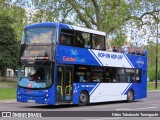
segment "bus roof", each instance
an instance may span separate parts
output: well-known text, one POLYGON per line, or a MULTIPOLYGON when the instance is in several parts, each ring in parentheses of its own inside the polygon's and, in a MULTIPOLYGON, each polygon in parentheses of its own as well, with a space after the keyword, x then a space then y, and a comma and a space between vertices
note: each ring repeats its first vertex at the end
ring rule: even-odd
POLYGON ((37 27, 43 27, 48 26, 46 27, 52 26, 50 27, 54 26, 58 26, 58 23, 54 22, 45 22, 41 23, 38 23, 29 25, 24 27, 24 29, 27 29, 37 27))
POLYGON ((55 26, 57 26, 55 27, 61 26, 61 28, 65 28, 68 29, 81 31, 85 32, 92 33, 100 35, 106 36, 106 33, 104 32, 91 29, 80 27, 75 26, 62 23, 54 22, 44 22, 42 23, 38 23, 29 25, 24 27, 24 29, 27 29, 36 27, 40 27, 49 26, 47 27, 52 26, 50 27, 55 26))
POLYGON ((104 32, 91 29, 89 29, 81 27, 80 27, 69 25, 75 30, 86 32, 92 33, 100 35, 106 36, 106 33, 104 32))

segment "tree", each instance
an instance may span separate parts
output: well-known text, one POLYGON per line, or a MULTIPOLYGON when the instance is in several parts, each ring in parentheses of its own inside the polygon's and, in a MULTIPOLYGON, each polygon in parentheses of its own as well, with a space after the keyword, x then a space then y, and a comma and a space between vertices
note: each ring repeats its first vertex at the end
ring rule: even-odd
POLYGON ((22 36, 23 29, 23 25, 24 26, 27 24, 25 20, 26 16, 25 13, 25 9, 24 9, 17 5, 12 2, 13 1, 15 0, 0 0, 0 13, 3 15, 9 16, 14 19, 14 21, 11 25, 14 29, 16 33, 17 37, 17 40, 20 41, 22 36))
POLYGON ((122 33, 122 31, 120 29, 119 32, 118 30, 115 36, 116 37, 112 37, 111 45, 113 46, 118 45, 119 46, 123 46, 124 42, 128 40, 125 39, 127 39, 126 35, 122 33))
MULTIPOLYGON (((25 0, 16 0, 15 4, 25 8, 34 9, 38 11, 34 18, 34 22, 40 22, 44 20, 47 21, 51 21, 55 20, 61 22, 76 25, 84 26, 88 28, 100 30, 105 32, 108 34, 114 34, 118 31, 122 29, 122 27, 127 27, 123 25, 126 25, 129 20, 133 20, 130 22, 135 22, 137 27, 141 26, 141 27, 146 24, 144 19, 146 15, 150 15, 154 16, 154 13, 159 11, 160 9, 160 2, 156 0, 111 0, 63 0, 59 1, 55 0, 29 0, 31 1, 25 0)), ((123 34, 126 33, 126 29, 123 33, 123 34)), ((150 22, 149 18, 147 21, 150 22)))
MULTIPOLYGON (((151 41, 155 42, 156 41, 157 33, 157 24, 159 23, 160 19, 160 13, 159 15, 160 9, 160 2, 157 0, 137 0, 140 1, 141 6, 139 8, 132 11, 132 19, 128 20, 126 26, 129 32, 131 37, 134 42, 142 43, 149 43, 151 41)), ((126 28, 125 31, 127 31, 126 28)))
POLYGON ((0 14, 0 52, 1 50, 0 55, 0 66, 1 76, 3 77, 3 81, 5 79, 6 75, 6 70, 7 68, 11 68, 16 69, 17 65, 18 55, 18 45, 17 38, 16 34, 14 30, 11 26, 13 24, 14 20, 15 19, 13 19, 8 16, 4 16, 0 14))
MULTIPOLYGON (((60 1, 54 0, 31 0, 32 2, 32 6, 34 6, 34 9, 38 9, 41 15, 41 16, 38 17, 42 17, 42 14, 44 13, 47 15, 44 17, 48 18, 45 20, 52 21, 54 16, 57 21, 58 21, 66 23, 71 23, 75 25, 79 24, 77 25, 85 26, 88 28, 100 30, 105 32, 108 33, 120 28, 122 24, 123 25, 124 25, 126 20, 128 20, 131 15, 130 8, 130 7, 125 1, 121 0, 112 1, 110 0, 64 0, 60 1), (46 12, 42 12, 43 11, 44 11, 46 12)), ((26 3, 27 5, 27 1, 21 1, 21 2, 18 0, 19 4, 23 5, 26 3)))

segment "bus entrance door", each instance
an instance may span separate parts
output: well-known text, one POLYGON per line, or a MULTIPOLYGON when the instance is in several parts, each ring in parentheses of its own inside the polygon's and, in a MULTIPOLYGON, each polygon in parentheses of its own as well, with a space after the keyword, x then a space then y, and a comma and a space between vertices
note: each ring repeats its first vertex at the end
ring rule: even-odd
POLYGON ((57 103, 71 103, 72 97, 72 88, 73 72, 73 67, 68 65, 66 66, 58 66, 57 71, 57 90, 56 99, 57 103))

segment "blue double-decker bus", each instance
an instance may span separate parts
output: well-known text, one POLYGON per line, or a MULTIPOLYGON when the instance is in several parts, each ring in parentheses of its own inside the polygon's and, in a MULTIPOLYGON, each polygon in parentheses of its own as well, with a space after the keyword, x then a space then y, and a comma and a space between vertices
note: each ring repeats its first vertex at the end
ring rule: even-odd
POLYGON ((30 25, 25 27, 21 43, 19 62, 18 69, 18 76, 17 99, 18 102, 31 102, 41 104, 57 105, 60 104, 71 104, 86 105, 90 103, 125 100, 130 102, 139 99, 146 98, 147 94, 147 52, 142 55, 128 54, 117 52, 106 52, 106 33, 104 32, 74 26, 61 23, 51 22, 47 23, 41 23, 30 25))

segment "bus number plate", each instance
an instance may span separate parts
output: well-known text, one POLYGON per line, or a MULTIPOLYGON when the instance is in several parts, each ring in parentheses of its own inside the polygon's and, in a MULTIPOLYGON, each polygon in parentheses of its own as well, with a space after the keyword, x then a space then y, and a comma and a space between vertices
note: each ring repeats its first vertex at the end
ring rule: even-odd
POLYGON ((29 103, 35 103, 35 100, 28 100, 29 103))

